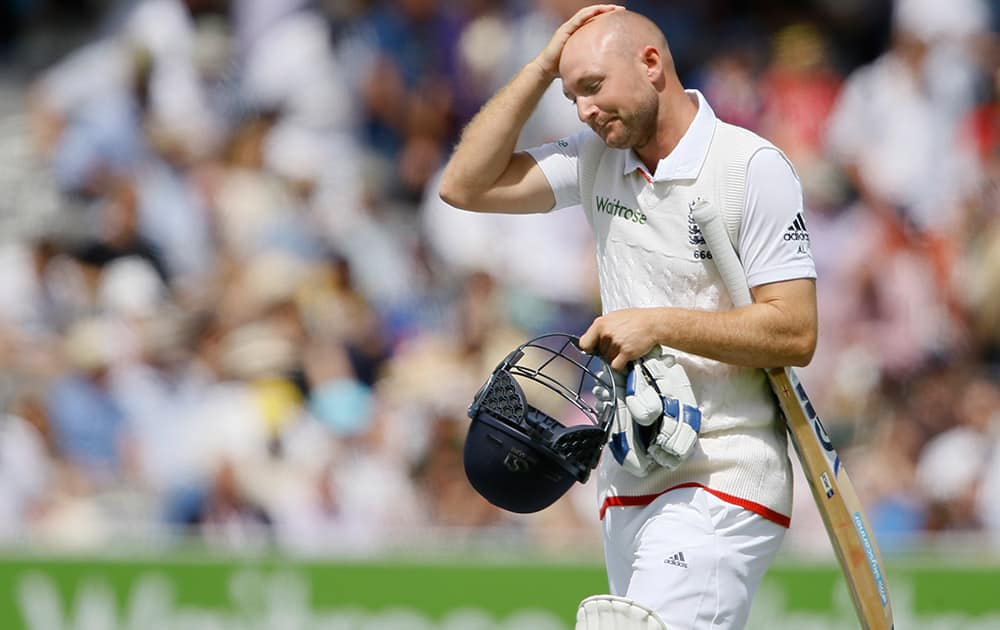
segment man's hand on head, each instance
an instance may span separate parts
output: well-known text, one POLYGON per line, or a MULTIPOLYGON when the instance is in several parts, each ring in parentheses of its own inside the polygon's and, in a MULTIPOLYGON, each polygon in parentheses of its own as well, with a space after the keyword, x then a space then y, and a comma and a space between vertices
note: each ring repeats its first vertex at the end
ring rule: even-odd
POLYGON ((546 46, 539 54, 534 61, 546 76, 553 80, 559 76, 559 64, 563 48, 571 35, 590 20, 602 14, 620 10, 626 10, 624 6, 613 4, 600 4, 588 6, 580 10, 558 28, 546 46))

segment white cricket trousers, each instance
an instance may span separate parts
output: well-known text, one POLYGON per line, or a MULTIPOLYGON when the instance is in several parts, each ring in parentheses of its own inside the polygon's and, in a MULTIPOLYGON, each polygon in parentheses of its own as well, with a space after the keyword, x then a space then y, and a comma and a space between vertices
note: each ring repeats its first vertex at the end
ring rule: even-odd
POLYGON ((603 520, 604 550, 611 594, 630 598, 655 610, 666 623, 668 630, 741 629, 746 625, 753 595, 783 541, 786 528, 740 506, 725 502, 701 488, 679 488, 665 493, 645 507, 610 507, 603 520))

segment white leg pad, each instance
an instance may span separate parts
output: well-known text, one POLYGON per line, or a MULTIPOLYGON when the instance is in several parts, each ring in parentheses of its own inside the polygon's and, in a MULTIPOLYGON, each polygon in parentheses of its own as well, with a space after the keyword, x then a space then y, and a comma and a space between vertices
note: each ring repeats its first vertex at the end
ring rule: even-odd
POLYGON ((639 603, 627 598, 609 595, 599 595, 585 598, 578 608, 576 625, 575 630, 667 630, 666 625, 656 613, 639 603))

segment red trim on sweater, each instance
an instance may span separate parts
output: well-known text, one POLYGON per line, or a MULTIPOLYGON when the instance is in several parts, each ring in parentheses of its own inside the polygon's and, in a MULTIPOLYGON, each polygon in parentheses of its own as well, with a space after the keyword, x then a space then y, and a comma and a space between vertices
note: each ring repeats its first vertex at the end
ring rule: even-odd
POLYGON ((602 521, 606 511, 609 507, 627 507, 646 506, 662 495, 677 489, 694 487, 703 489, 721 500, 741 507, 757 514, 785 528, 790 527, 790 517, 775 511, 763 505, 710 488, 695 482, 689 482, 674 486, 656 494, 633 496, 611 496, 606 498, 600 509, 599 516, 602 521))

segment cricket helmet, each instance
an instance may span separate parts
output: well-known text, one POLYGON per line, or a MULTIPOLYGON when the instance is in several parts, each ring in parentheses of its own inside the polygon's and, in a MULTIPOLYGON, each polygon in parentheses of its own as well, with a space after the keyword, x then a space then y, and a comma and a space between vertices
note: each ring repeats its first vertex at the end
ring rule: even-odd
POLYGON ((615 386, 610 368, 601 358, 584 353, 578 346, 579 338, 561 333, 552 333, 534 338, 517 347, 500 362, 477 393, 468 411, 471 422, 464 448, 464 468, 471 485, 489 502, 511 512, 532 513, 546 508, 567 492, 575 480, 584 484, 597 464, 608 435, 615 410, 613 405, 598 407, 590 391, 597 385, 615 394, 615 386))

